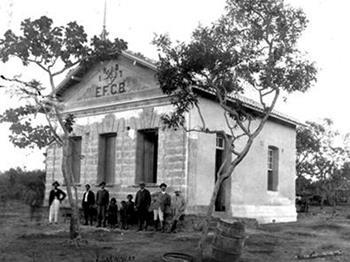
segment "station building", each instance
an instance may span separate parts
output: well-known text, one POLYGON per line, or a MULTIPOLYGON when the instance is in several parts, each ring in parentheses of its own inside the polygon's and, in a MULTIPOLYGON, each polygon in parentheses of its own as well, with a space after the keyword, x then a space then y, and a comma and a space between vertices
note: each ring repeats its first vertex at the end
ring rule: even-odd
MULTIPOLYGON (((55 92, 64 101, 64 113, 73 115, 77 118, 72 132, 73 148, 72 163, 75 180, 81 197, 85 184, 89 184, 96 193, 98 183, 105 181, 111 197, 116 197, 118 202, 125 199, 127 194, 135 194, 138 189, 138 183, 143 180, 150 191, 159 190, 159 184, 166 183, 171 194, 176 188, 181 190, 187 204, 186 214, 202 214, 209 203, 216 179, 216 173, 226 154, 230 154, 222 138, 212 134, 186 132, 181 129, 166 129, 160 119, 161 115, 173 109, 168 97, 160 89, 156 77, 156 65, 127 52, 123 52, 117 59, 96 64, 87 70, 79 67, 71 71, 55 92)), ((216 202, 215 215, 227 217, 242 217, 255 218, 261 223, 296 221, 295 190, 296 127, 298 123, 294 120, 277 112, 273 112, 260 135, 256 138, 249 153, 236 169, 233 175, 224 183, 216 202)), ((200 106, 209 128, 227 129, 222 110, 211 94, 203 92, 200 97, 200 106)), ((52 182, 56 180, 63 184, 64 180, 61 171, 62 149, 54 144, 47 148, 46 169, 47 191, 50 190, 52 182)), ((186 124, 189 128, 199 126, 201 122, 196 109, 186 114, 186 124)), ((249 99, 240 97, 242 104, 253 111, 261 111, 259 104, 249 99)))

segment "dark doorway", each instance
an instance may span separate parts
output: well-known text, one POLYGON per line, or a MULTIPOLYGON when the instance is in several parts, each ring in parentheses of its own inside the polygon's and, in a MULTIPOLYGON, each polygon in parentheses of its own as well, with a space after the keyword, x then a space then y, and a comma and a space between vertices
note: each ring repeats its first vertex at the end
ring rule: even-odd
POLYGON ((108 134, 104 134, 100 135, 99 144, 99 149, 98 172, 98 183, 102 182, 103 181, 107 183, 105 184, 113 184, 114 182, 115 170, 115 158, 116 144, 116 140, 117 134, 115 133, 106 133, 108 134))
MULTIPOLYGON (((215 182, 216 182, 218 178, 218 174, 217 174, 222 164, 224 163, 227 152, 224 138, 220 136, 217 136, 216 140, 216 144, 215 165, 215 182)), ((215 203, 215 211, 222 212, 226 211, 226 190, 227 178, 221 185, 215 203)))
POLYGON ((136 165, 136 177, 135 182, 137 183, 141 182, 150 183, 157 183, 157 168, 158 146, 158 129, 147 129, 145 130, 139 130, 137 134, 137 142, 136 165))
POLYGON ((71 158, 71 164, 73 173, 74 181, 77 185, 78 184, 80 183, 81 169, 81 159, 82 141, 82 137, 76 136, 77 137, 72 137, 70 138, 71 150, 72 153, 71 158))

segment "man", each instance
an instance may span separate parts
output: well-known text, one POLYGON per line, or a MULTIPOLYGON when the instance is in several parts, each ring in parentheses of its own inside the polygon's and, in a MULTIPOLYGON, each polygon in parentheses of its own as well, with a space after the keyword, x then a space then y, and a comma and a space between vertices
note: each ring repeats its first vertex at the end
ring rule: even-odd
POLYGON ((105 182, 101 182, 99 185, 101 189, 97 191, 96 198, 97 210, 98 222, 97 227, 101 227, 101 223, 103 223, 103 227, 106 227, 107 218, 106 213, 107 213, 107 209, 109 202, 109 193, 105 188, 106 183, 105 182))
POLYGON ((54 188, 50 191, 49 198, 49 223, 51 224, 53 220, 56 225, 58 222, 58 218, 60 203, 65 199, 66 195, 62 190, 58 188, 60 186, 58 182, 56 180, 52 185, 54 188))
POLYGON ((151 201, 151 197, 150 192, 146 189, 145 188, 145 183, 141 182, 139 185, 141 189, 137 192, 135 200, 136 209, 138 216, 138 222, 139 226, 138 231, 142 231, 144 223, 146 224, 145 226, 145 230, 147 230, 148 222, 148 211, 151 201))
POLYGON ((28 204, 30 208, 30 221, 32 221, 36 216, 36 221, 39 222, 40 218, 40 212, 37 212, 37 211, 41 205, 41 196, 39 191, 38 193, 37 185, 34 183, 30 183, 24 195, 24 199, 26 204, 28 204))
POLYGON ((171 199, 170 195, 166 192, 167 185, 164 183, 163 182, 160 186, 161 191, 159 195, 158 194, 159 200, 159 202, 158 215, 161 227, 162 232, 165 232, 165 222, 166 216, 170 213, 171 199))
POLYGON ((185 201, 183 197, 181 195, 181 191, 176 189, 174 199, 173 197, 171 205, 173 217, 172 221, 171 232, 176 232, 176 228, 178 221, 183 219, 185 208, 185 201))
POLYGON ((154 227, 155 231, 159 230, 158 229, 157 225, 158 225, 158 212, 160 204, 159 201, 160 200, 159 196, 160 192, 155 192, 151 194, 151 204, 149 210, 153 215, 154 227))
POLYGON ((88 221, 90 221, 90 225, 94 224, 93 223, 93 207, 95 203, 95 195, 90 189, 90 185, 88 184, 85 185, 86 190, 83 195, 82 204, 82 206, 84 214, 85 221, 85 225, 88 225, 88 221))

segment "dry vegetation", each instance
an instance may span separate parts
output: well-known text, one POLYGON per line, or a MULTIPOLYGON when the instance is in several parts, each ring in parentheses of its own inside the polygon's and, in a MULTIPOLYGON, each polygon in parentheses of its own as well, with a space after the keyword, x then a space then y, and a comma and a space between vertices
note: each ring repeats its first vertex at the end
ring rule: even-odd
MULTIPOLYGON (((161 257, 165 252, 174 251, 184 252, 195 255, 195 250, 200 234, 192 230, 193 226, 193 218, 188 218, 185 227, 186 231, 175 234, 165 234, 153 232, 147 232, 139 233, 135 230, 123 231, 117 230, 111 231, 89 227, 83 227, 82 235, 85 240, 79 249, 69 243, 69 235, 68 220, 61 219, 61 224, 52 226, 46 224, 47 211, 44 207, 37 214, 37 219, 30 221, 29 216, 29 207, 17 201, 10 201, 0 206, 0 261, 42 262, 51 261, 69 262, 124 261, 162 261, 161 257)), ((313 259, 309 261, 350 261, 350 221, 349 217, 350 211, 347 206, 338 207, 336 214, 332 216, 332 210, 327 208, 322 210, 318 207, 312 207, 308 214, 300 214, 298 223, 275 224, 260 226, 256 228, 250 227, 247 230, 249 236, 247 240, 245 249, 241 261, 304 261, 296 259, 296 255, 309 254, 313 251, 317 252, 332 251, 341 249, 344 253, 340 256, 313 259)))

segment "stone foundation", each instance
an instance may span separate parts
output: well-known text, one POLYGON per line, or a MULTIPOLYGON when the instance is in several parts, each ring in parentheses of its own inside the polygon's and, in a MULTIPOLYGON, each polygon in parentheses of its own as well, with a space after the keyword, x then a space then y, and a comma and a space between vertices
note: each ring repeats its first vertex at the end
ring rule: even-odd
POLYGON ((294 205, 283 206, 263 205, 237 205, 233 204, 231 205, 233 216, 236 217, 240 217, 255 218, 260 224, 268 223, 293 222, 297 221, 297 216, 296 209, 294 205))

